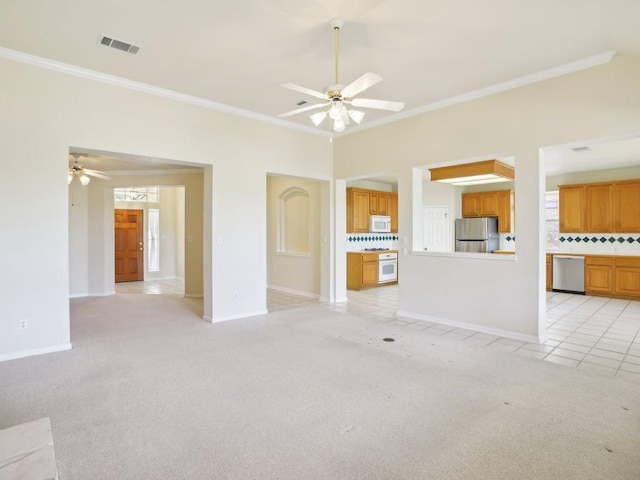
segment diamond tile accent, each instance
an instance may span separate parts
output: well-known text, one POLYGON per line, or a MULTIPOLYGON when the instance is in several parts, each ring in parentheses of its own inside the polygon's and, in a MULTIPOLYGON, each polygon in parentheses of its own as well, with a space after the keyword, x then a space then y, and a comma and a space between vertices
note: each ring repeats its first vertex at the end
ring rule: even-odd
POLYGON ((566 240, 567 239, 563 236, 562 235, 559 239, 560 242, 565 242, 566 240))

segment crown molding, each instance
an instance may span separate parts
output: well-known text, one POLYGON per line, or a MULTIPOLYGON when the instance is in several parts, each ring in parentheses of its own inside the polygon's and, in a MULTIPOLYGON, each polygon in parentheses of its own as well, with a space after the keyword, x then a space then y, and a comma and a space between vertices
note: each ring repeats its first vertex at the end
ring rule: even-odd
POLYGON ((330 138, 330 133, 307 126, 286 121, 266 115, 194 96, 119 77, 30 54, 6 48, 0 46, 0 58, 6 59, 79 77, 96 81, 185 103, 262 122, 303 132, 330 138))
POLYGON ((355 127, 346 132, 333 136, 335 138, 391 123, 407 118, 462 103, 499 93, 536 83, 610 62, 616 53, 615 51, 609 51, 567 64, 493 85, 418 107, 355 127))
POLYGON ((6 48, 0 46, 0 58, 11 60, 136 91, 255 120, 278 126, 332 139, 337 138, 398 121, 407 118, 528 85, 607 63, 614 57, 616 51, 609 51, 556 67, 441 100, 351 128, 347 131, 338 134, 303 125, 198 97, 111 75, 6 48))
POLYGON ((191 167, 188 169, 183 168, 181 169, 170 169, 162 170, 158 169, 148 170, 111 170, 113 171, 106 170, 101 173, 114 177, 121 176, 142 176, 165 175, 169 174, 174 175, 187 175, 200 174, 204 172, 204 168, 191 167))

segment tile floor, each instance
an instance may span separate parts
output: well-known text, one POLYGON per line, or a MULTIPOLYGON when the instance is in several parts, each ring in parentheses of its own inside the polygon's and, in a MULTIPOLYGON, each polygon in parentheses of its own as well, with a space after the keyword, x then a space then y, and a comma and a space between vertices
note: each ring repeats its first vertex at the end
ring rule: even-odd
POLYGON ((152 280, 136 282, 125 282, 116 284, 115 289, 117 294, 165 294, 184 295, 184 280, 178 279, 169 279, 167 280, 152 280))
MULTIPOLYGON (((349 302, 325 306, 331 310, 376 319, 382 322, 388 322, 407 330, 420 331, 433 335, 444 336, 470 344, 485 347, 610 376, 623 377, 640 382, 640 301, 631 301, 552 292, 547 292, 547 340, 544 344, 530 343, 424 321, 405 318, 396 316, 398 285, 393 285, 358 291, 348 291, 349 302)), ((159 280, 153 281, 120 283, 115 286, 118 294, 184 294, 184 282, 180 280, 159 280)), ((269 289, 267 293, 267 305, 269 313, 314 305, 323 305, 316 299, 269 289)))
MULTIPOLYGON (((368 317, 391 323, 407 330, 422 331, 428 334, 448 337, 466 343, 507 352, 609 376, 617 376, 640 382, 640 301, 631 301, 552 292, 547 292, 547 327, 548 339, 545 344, 529 343, 450 326, 405 318, 397 317, 397 285, 358 291, 348 291, 349 302, 326 306, 330 310, 368 317)), ((267 293, 268 310, 272 312, 318 304, 318 300, 269 289, 267 293)))

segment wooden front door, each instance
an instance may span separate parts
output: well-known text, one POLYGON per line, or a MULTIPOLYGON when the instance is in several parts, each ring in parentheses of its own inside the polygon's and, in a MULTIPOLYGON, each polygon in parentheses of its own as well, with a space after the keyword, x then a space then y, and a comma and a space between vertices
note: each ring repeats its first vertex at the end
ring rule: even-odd
POLYGON ((115 282, 141 281, 144 279, 143 274, 143 255, 144 251, 143 234, 143 210, 137 210, 115 209, 115 282))

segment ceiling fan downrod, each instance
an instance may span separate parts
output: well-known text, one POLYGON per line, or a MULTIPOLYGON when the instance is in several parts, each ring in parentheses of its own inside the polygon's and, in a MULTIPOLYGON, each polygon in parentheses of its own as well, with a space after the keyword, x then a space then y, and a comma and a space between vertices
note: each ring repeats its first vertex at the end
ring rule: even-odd
POLYGON ((340 19, 335 18, 330 21, 331 26, 334 30, 334 48, 335 70, 335 85, 339 85, 339 32, 343 25, 344 25, 344 21, 340 19))

